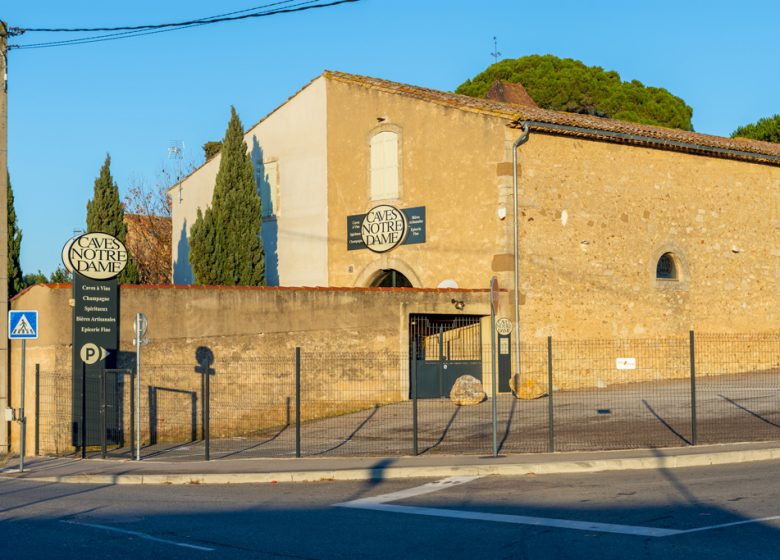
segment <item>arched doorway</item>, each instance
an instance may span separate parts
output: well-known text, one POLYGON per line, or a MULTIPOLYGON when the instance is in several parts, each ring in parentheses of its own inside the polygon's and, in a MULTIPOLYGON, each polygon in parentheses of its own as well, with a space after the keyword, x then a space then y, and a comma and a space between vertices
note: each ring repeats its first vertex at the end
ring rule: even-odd
POLYGON ((410 288, 414 286, 405 275, 394 269, 381 269, 375 276, 370 283, 370 287, 382 287, 405 288, 410 288))

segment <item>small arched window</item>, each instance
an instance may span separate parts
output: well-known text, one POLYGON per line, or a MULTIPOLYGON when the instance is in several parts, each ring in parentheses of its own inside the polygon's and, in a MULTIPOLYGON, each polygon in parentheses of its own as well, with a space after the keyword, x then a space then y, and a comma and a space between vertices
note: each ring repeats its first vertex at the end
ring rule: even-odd
POLYGON ((678 270, 673 253, 666 252, 659 259, 656 266, 656 279, 667 280, 679 280, 678 270))
POLYGON ((398 133, 386 130, 373 135, 370 141, 370 190, 371 200, 394 199, 399 198, 399 176, 398 153, 398 133))

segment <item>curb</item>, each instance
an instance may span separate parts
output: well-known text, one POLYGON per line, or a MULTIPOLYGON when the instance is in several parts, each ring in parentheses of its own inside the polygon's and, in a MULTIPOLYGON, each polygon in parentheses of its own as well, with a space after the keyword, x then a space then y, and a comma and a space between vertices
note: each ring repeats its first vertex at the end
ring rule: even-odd
POLYGON ((557 474, 592 473, 608 471, 663 469, 725 465, 780 459, 780 448, 650 457, 605 459, 579 461, 562 461, 483 465, 387 467, 378 474, 376 469, 368 468, 329 470, 285 471, 261 473, 142 474, 81 474, 50 476, 1 476, 19 480, 50 483, 117 485, 245 484, 294 483, 328 481, 361 481, 418 478, 436 478, 454 476, 512 476, 557 474))

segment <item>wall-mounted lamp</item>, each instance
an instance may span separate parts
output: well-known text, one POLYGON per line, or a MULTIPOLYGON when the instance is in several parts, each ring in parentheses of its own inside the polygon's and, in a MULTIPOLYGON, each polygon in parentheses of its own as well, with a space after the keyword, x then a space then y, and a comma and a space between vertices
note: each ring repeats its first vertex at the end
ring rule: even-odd
POLYGON ((454 306, 456 310, 461 311, 464 309, 465 305, 464 301, 460 300, 452 299, 451 302, 454 306))

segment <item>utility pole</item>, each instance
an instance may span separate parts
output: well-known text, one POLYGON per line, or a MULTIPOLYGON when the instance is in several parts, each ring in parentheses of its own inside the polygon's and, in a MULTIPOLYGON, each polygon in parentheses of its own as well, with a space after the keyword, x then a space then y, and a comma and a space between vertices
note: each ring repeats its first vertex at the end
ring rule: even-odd
POLYGON ((9 396, 10 392, 8 322, 8 220, 7 211, 8 189, 8 144, 7 65, 8 60, 7 53, 8 27, 5 21, 0 21, 0 416, 0 455, 10 452, 10 423, 5 419, 4 410, 10 406, 9 396))

